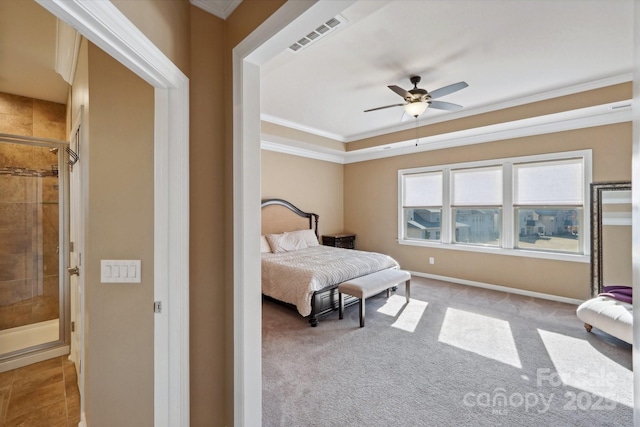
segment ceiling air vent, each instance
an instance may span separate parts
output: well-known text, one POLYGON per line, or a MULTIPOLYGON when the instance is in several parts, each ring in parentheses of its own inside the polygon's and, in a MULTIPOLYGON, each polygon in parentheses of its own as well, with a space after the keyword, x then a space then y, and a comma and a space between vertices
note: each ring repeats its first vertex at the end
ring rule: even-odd
POLYGON ((335 17, 330 19, 303 37, 291 45, 289 46, 289 50, 296 53, 302 50, 326 35, 339 26, 347 23, 346 19, 339 14, 335 17))

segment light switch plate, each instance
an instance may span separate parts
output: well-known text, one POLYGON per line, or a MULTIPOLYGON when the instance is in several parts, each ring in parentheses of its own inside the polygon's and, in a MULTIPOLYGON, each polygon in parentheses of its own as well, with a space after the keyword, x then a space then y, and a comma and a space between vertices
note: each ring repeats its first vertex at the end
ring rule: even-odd
POLYGON ((101 260, 101 283, 141 283, 141 260, 101 260))

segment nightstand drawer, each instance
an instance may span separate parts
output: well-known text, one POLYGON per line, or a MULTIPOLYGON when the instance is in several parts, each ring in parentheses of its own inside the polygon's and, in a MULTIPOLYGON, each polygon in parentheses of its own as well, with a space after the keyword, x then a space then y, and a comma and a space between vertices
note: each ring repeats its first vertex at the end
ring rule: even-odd
POLYGON ((356 234, 335 234, 331 235, 322 235, 322 244, 328 246, 332 246, 341 248, 354 249, 355 247, 355 242, 356 234))

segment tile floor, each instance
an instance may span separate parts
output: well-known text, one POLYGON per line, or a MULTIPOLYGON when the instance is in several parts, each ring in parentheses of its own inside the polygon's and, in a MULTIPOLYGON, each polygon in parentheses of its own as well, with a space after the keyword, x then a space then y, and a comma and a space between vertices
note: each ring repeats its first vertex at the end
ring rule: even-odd
POLYGON ((68 360, 68 356, 62 356, 11 371, 0 373, 0 427, 14 426, 35 427, 39 426, 54 427, 76 427, 80 420, 80 400, 75 367, 74 363, 68 360))

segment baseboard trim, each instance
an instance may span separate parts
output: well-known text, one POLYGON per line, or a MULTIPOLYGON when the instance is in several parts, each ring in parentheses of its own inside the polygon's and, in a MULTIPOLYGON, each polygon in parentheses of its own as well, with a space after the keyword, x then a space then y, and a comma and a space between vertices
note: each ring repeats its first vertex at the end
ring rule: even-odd
POLYGON ((431 274, 418 272, 414 271, 410 271, 412 275, 420 277, 451 282, 463 285, 476 287, 515 294, 532 297, 549 300, 576 305, 580 305, 584 300, 575 299, 537 292, 502 286, 479 282, 456 278, 431 274))

